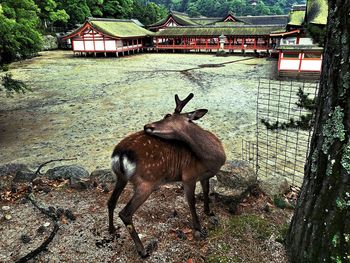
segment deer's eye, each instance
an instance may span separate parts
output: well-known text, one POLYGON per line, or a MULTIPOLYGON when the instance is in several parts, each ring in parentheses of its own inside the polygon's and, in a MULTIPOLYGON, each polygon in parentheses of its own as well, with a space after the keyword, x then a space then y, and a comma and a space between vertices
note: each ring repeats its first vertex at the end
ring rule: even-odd
POLYGON ((167 114, 164 116, 164 120, 165 119, 172 116, 171 114, 167 114))

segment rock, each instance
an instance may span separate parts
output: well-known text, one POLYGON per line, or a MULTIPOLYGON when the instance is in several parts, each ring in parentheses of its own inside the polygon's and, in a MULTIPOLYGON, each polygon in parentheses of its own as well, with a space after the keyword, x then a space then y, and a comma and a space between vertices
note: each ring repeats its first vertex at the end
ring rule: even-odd
POLYGON ((51 35, 44 35, 43 38, 43 50, 53 50, 58 48, 58 44, 57 37, 55 37, 51 35))
POLYGON ((50 222, 46 222, 42 225, 47 228, 48 227, 50 226, 50 222))
POLYGON ((114 182, 116 181, 116 177, 113 173, 111 169, 97 169, 90 174, 90 177, 92 182, 98 184, 96 185, 101 184, 109 182, 114 182))
POLYGON ((74 165, 67 165, 63 166, 59 166, 48 170, 45 175, 48 179, 55 180, 60 179, 64 179, 77 178, 75 179, 81 178, 85 178, 83 179, 89 178, 89 174, 87 170, 82 167, 74 165))
MULTIPOLYGON (((210 193, 215 192, 215 190, 218 184, 218 181, 216 176, 215 176, 209 179, 209 191, 210 193)), ((196 195, 204 193, 203 192, 202 187, 200 182, 198 181, 196 184, 195 193, 196 195)))
POLYGON ((88 189, 91 183, 88 171, 82 167, 74 165, 69 165, 67 166, 62 166, 56 167, 47 171, 45 175, 46 175, 48 179, 56 180, 57 179, 69 179, 69 183, 70 187, 77 189, 88 189))
POLYGON ((37 176, 34 172, 27 170, 20 170, 18 171, 17 171, 14 178, 13 177, 13 182, 32 182, 37 176))
POLYGON ((72 221, 75 221, 76 220, 76 216, 73 214, 71 210, 67 209, 66 209, 64 213, 67 218, 72 221))
POLYGON ((239 196, 249 188, 257 184, 257 176, 254 170, 249 163, 242 161, 232 160, 234 161, 227 161, 226 163, 220 170, 216 175, 218 182, 217 186, 214 187, 214 191, 219 194, 227 196, 239 196))
POLYGON ((25 244, 29 243, 31 240, 31 238, 27 235, 22 235, 21 237, 21 241, 25 244))
POLYGON ((267 180, 260 182, 260 186, 263 191, 264 192, 271 197, 278 196, 280 196, 286 193, 291 190, 290 189, 291 185, 285 177, 279 176, 275 176, 277 177, 272 177, 267 180))
POLYGON ((13 217, 9 214, 5 214, 4 217, 6 220, 11 220, 12 218, 13 217))
POLYGON ((0 166, 0 177, 2 176, 6 176, 11 174, 15 174, 18 171, 24 171, 29 170, 27 166, 28 165, 17 163, 11 163, 7 164, 0 166))
POLYGON ((10 210, 10 206, 2 206, 1 210, 2 208, 2 211, 9 211, 10 210))

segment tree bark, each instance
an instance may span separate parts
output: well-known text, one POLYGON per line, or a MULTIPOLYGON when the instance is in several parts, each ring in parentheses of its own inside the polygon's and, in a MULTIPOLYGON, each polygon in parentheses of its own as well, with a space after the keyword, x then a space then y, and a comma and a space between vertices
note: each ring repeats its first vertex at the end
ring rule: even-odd
POLYGON ((329 9, 325 48, 314 130, 311 142, 310 152, 305 167, 305 175, 292 221, 286 239, 286 246, 291 263, 314 262, 335 262, 339 263, 350 262, 350 0, 329 0, 329 9))

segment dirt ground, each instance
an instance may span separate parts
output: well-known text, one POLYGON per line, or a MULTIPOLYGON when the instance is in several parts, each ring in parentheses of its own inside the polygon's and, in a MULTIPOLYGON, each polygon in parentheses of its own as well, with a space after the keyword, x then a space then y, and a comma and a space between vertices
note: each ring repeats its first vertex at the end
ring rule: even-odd
MULTIPOLYGON (((178 93, 181 99, 193 91, 195 98, 185 107, 188 111, 198 108, 209 108, 209 113, 198 123, 203 127, 217 134, 223 141, 228 159, 240 159, 241 139, 254 139, 257 84, 258 77, 269 77, 276 64, 263 58, 253 58, 236 56, 218 57, 208 54, 142 54, 121 58, 93 58, 75 57, 68 51, 41 52, 41 56, 22 62, 11 64, 10 71, 15 78, 25 81, 34 90, 22 96, 17 95, 13 98, 6 98, 4 94, 0 93, 0 136, 1 152, 0 165, 11 163, 23 163, 34 169, 47 160, 62 158, 78 158, 73 162, 84 167, 90 172, 96 169, 110 167, 110 155, 115 144, 127 134, 141 129, 145 123, 157 120, 174 109, 174 94, 178 93), (211 68, 212 63, 220 66, 211 68)), ((275 240, 281 240, 293 211, 276 208, 270 198, 259 192, 244 199, 233 213, 226 198, 215 195, 211 196, 213 209, 219 222, 204 215, 201 199, 197 204, 200 218, 209 233, 206 239, 199 241, 193 239, 190 230, 190 216, 181 186, 176 184, 163 186, 149 198, 134 217, 135 226, 145 244, 156 241, 155 250, 148 259, 141 261, 137 255, 133 243, 120 219, 116 216, 116 225, 120 226, 120 238, 114 238, 107 232, 107 201, 113 186, 107 185, 108 189, 99 187, 83 191, 71 190, 58 182, 51 185, 50 191, 41 191, 34 189, 35 198, 44 205, 70 209, 76 217, 75 222, 61 216, 59 230, 47 250, 31 262, 173 262, 177 263, 222 262, 287 262, 283 245, 275 240)), ((52 221, 23 199, 24 193, 11 193, 10 189, 2 189, 0 203, 0 262, 13 262, 40 245, 49 235, 53 227, 52 221), (5 213, 11 217, 4 219, 5 213)), ((122 196, 116 210, 116 214, 126 203, 132 190, 130 186, 122 196)))
MULTIPOLYGON (((197 209, 202 224, 208 231, 208 238, 199 241, 193 239, 190 228, 190 216, 184 196, 183 190, 180 184, 163 186, 150 197, 134 216, 134 224, 142 240, 146 246, 153 242, 155 249, 148 259, 141 260, 127 231, 117 214, 129 199, 132 191, 131 186, 123 193, 117 206, 115 222, 120 236, 115 238, 108 233, 107 207, 106 203, 111 193, 99 187, 84 191, 73 190, 65 187, 63 183, 53 183, 49 193, 34 190, 34 195, 37 202, 47 207, 52 206, 56 209, 61 208, 71 210, 76 219, 72 221, 63 216, 60 220, 60 228, 47 250, 28 262, 155 262, 194 263, 205 262, 209 263, 228 262, 248 262, 252 263, 271 262, 287 263, 284 247, 281 242, 291 215, 291 210, 283 210, 275 207, 269 198, 259 191, 243 199, 233 214, 230 208, 231 201, 217 195, 211 195, 211 205, 216 217, 206 217, 203 212, 203 201, 197 196, 197 209)), ((53 228, 53 222, 30 203, 25 201, 23 194, 4 192, 1 197, 6 201, 1 204, 11 207, 8 211, 0 213, 11 215, 12 219, 6 220, 2 215, 0 221, 0 262, 14 262, 39 246, 49 235, 53 228), (23 236, 29 237, 29 242, 24 240, 23 236)), ((109 190, 113 187, 108 184, 109 190)))

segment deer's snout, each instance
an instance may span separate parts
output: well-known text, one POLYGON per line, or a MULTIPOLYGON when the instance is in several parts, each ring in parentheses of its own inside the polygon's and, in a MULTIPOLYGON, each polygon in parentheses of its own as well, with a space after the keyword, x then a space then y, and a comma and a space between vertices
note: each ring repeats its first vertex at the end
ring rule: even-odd
POLYGON ((153 124, 148 124, 144 126, 144 131, 148 134, 152 134, 155 128, 153 124))

